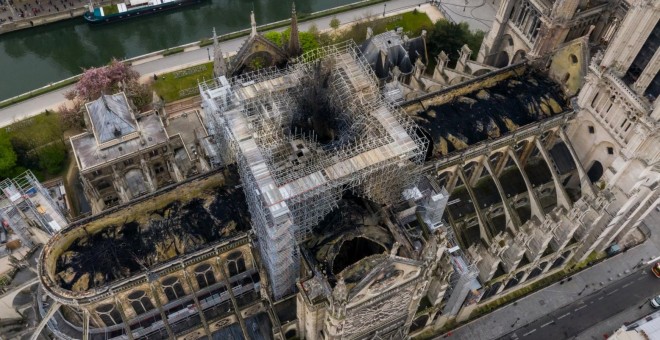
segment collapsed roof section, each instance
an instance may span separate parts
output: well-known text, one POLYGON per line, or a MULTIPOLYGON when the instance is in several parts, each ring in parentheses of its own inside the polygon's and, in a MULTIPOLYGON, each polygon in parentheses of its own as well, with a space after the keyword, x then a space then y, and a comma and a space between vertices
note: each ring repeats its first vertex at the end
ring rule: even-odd
POLYGON ((234 167, 221 174, 215 174, 206 178, 178 186, 173 190, 137 203, 123 209, 92 219, 84 224, 71 227, 54 236, 45 248, 42 262, 45 267, 44 279, 52 286, 68 291, 82 293, 104 287, 117 280, 129 278, 182 255, 189 254, 216 242, 237 236, 249 230, 250 222, 243 191, 238 188, 239 178, 234 167))
POLYGON ((314 230, 315 234, 303 243, 303 252, 308 251, 311 256, 308 261, 316 264, 333 287, 338 277, 343 276, 349 284, 358 282, 362 277, 359 273, 367 273, 370 261, 363 260, 379 254, 389 254, 395 241, 393 236, 378 213, 372 212, 366 207, 368 202, 349 195, 339 202, 339 208, 327 215, 314 230))
POLYGON ((546 76, 524 64, 518 64, 431 94, 407 102, 401 105, 421 128, 432 142, 430 153, 435 158, 442 157, 454 151, 463 149, 488 139, 496 139, 521 127, 571 110, 570 104, 559 85, 546 76))
POLYGON ((379 91, 373 71, 354 43, 350 41, 314 50, 300 57, 293 67, 283 70, 270 70, 227 80, 222 77, 215 81, 200 85, 210 131, 215 137, 226 162, 237 160, 266 266, 269 272, 275 297, 279 298, 292 291, 298 272, 299 261, 296 246, 324 216, 335 208, 344 191, 349 190, 380 203, 398 201, 403 189, 416 181, 416 169, 425 159, 426 139, 400 109, 385 102, 379 91))

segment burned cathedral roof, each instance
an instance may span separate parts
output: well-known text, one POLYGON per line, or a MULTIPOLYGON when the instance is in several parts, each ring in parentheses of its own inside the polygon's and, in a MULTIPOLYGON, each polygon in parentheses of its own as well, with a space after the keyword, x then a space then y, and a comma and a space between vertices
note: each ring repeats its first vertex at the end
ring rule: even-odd
POLYGON ((246 232, 250 226, 243 190, 236 186, 240 181, 236 172, 228 170, 223 174, 217 173, 204 179, 178 186, 173 190, 144 200, 138 203, 88 221, 84 224, 70 227, 52 238, 44 251, 47 265, 46 274, 54 285, 66 290, 81 292, 101 287, 116 280, 126 279, 160 264, 246 232))
POLYGON ((532 69, 523 64, 513 66, 407 102, 401 105, 432 140, 432 158, 442 157, 454 151, 463 149, 485 140, 498 138, 521 127, 570 110, 570 105, 559 85, 540 72, 532 69))

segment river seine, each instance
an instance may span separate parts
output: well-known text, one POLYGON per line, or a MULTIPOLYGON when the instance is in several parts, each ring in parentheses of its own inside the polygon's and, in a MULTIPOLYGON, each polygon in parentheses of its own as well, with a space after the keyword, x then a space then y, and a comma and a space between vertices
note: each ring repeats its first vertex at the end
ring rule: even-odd
MULTIPOLYGON (((200 4, 172 11, 106 25, 92 26, 79 18, 53 24, 0 35, 0 100, 5 99, 80 73, 81 69, 105 64, 112 58, 128 58, 210 37, 213 26, 219 34, 228 33, 250 27, 249 14, 253 7, 258 25, 289 18, 291 1, 273 0, 208 0, 200 4)), ((355 2, 355 0, 295 0, 298 14, 309 13, 355 2)))

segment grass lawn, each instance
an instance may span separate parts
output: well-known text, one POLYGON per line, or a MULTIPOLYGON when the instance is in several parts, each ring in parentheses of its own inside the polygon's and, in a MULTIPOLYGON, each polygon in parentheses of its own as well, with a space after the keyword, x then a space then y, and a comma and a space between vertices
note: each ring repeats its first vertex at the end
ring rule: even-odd
POLYGON ((394 21, 387 23, 384 31, 393 30, 398 27, 402 27, 404 32, 409 32, 411 35, 411 37, 416 37, 420 35, 422 30, 430 31, 433 27, 433 23, 432 22, 426 13, 415 11, 407 12, 400 15, 393 16, 398 19, 394 21))
POLYGON ((163 74, 159 75, 157 80, 154 82, 153 87, 157 94, 163 97, 166 102, 171 102, 198 94, 198 91, 191 90, 192 88, 196 89, 199 81, 208 80, 212 78, 213 68, 213 62, 202 64, 202 67, 196 66, 186 69, 163 74))
POLYGON ((403 32, 412 38, 420 35, 422 30, 431 31, 434 26, 432 22, 426 13, 421 12, 415 11, 408 12, 390 17, 365 20, 353 25, 350 29, 340 33, 340 37, 338 40, 342 41, 348 39, 352 39, 359 44, 366 40, 366 33, 368 27, 372 28, 374 35, 375 35, 401 27, 403 28, 403 32))
POLYGON ((27 140, 30 140, 34 146, 39 146, 47 144, 51 142, 60 140, 62 137, 62 129, 59 117, 56 113, 51 112, 49 113, 42 113, 38 115, 18 121, 1 129, 0 131, 0 135, 7 136, 11 138, 16 137, 27 140))

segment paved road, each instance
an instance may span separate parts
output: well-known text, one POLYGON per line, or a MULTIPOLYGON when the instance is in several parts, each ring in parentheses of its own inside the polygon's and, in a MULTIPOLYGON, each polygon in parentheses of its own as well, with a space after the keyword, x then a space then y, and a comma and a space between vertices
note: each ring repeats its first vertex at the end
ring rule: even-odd
MULTIPOLYGON (((64 93, 73 87, 69 86, 5 108, 0 110, 0 127, 8 125, 17 120, 41 113, 46 109, 55 110, 64 103, 64 93)), ((134 67, 137 71, 144 75, 164 72, 184 65, 200 63, 208 60, 209 52, 212 53, 212 48, 208 51, 203 48, 177 54, 143 63, 134 67)), ((383 3, 374 5, 338 14, 336 16, 343 24, 352 22, 367 15, 377 15, 383 12, 383 3)), ((422 0, 389 0, 386 7, 388 13, 394 12, 426 3, 422 0)), ((333 15, 305 22, 299 24, 300 29, 304 31, 309 29, 314 24, 321 30, 328 29, 333 15)), ((237 51, 245 40, 245 37, 226 41, 220 45, 225 53, 237 51)), ((209 37, 213 28, 209 26, 209 37)), ((246 23, 249 18, 245 17, 246 23)))
POLYGON ((607 336, 611 335, 625 324, 634 322, 643 318, 650 314, 657 312, 658 310, 654 308, 646 300, 637 305, 629 306, 626 310, 606 319, 595 325, 585 330, 575 337, 576 340, 603 340, 607 336))
MULTIPOLYGON (((532 323, 521 327, 501 338, 501 340, 510 339, 528 339, 541 340, 572 339, 590 327, 618 314, 623 311, 632 307, 642 309, 650 309, 649 299, 660 294, 660 280, 651 274, 647 268, 636 272, 599 291, 587 296, 579 295, 574 296, 577 300, 573 303, 560 309, 554 311, 532 323)), ((513 322, 512 329, 520 325, 513 322)))

